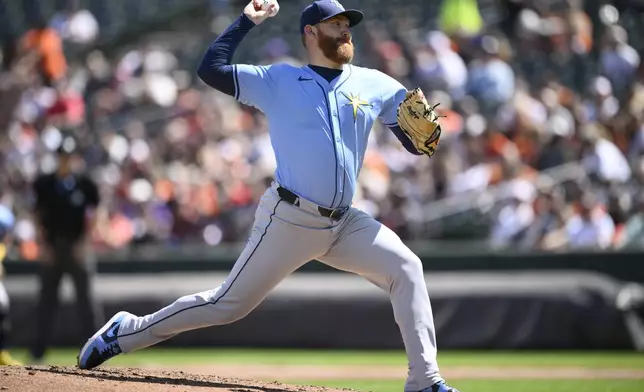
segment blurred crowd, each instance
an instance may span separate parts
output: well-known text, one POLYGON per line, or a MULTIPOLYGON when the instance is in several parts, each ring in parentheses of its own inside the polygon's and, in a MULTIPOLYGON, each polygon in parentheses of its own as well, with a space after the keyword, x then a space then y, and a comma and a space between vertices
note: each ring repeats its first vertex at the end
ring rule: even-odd
MULTIPOLYGON (((431 160, 406 153, 391 131, 379 124, 373 129, 355 203, 409 240, 467 237, 486 241, 495 246, 529 249, 610 248, 641 246, 644 235, 644 197, 639 191, 644 182, 644 69, 641 46, 632 42, 640 37, 623 27, 623 15, 612 5, 597 7, 598 15, 589 15, 580 1, 506 1, 506 18, 491 27, 482 16, 475 1, 444 0, 434 26, 400 14, 388 23, 370 19, 355 36, 358 64, 380 69, 412 88, 420 85, 444 116, 440 151, 431 160), (459 216, 474 212, 484 224, 478 232, 458 235, 459 228, 449 230, 450 203, 439 204, 446 212, 440 219, 426 219, 437 200, 489 194, 493 207, 483 214, 476 206, 458 206, 459 216)), ((36 20, 28 30, 3 44, 0 85, 0 201, 17 213, 15 236, 22 258, 38 258, 37 230, 31 215, 33 200, 31 182, 38 172, 55 170, 56 150, 68 134, 75 138, 74 150, 83 156, 83 166, 99 184, 101 199, 93 242, 101 250, 119 249, 144 244, 185 245, 244 241, 252 224, 256 203, 273 177, 275 165, 264 115, 204 86, 194 75, 195 58, 187 62, 183 54, 161 46, 140 45, 111 58, 97 49, 82 58, 70 57, 64 49, 69 45, 90 47, 102 32, 90 10, 80 8, 58 13, 48 20, 36 20)), ((263 43, 257 62, 303 62, 302 49, 278 36, 263 43)), ((212 29, 234 16, 216 14, 227 7, 226 2, 214 1, 212 29)), ((198 56, 209 43, 206 39, 196 45, 198 56)), ((287 17, 267 23, 291 23, 287 17)))

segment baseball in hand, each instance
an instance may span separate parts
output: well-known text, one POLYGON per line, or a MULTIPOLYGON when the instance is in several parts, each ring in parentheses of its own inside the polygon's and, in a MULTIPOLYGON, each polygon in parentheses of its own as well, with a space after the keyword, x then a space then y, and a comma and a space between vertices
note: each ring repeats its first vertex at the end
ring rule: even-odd
POLYGON ((272 12, 270 16, 271 17, 276 16, 279 11, 279 5, 277 1, 278 0, 259 0, 260 5, 259 7, 255 7, 256 11, 264 10, 264 11, 268 9, 271 5, 271 4, 275 4, 272 12))

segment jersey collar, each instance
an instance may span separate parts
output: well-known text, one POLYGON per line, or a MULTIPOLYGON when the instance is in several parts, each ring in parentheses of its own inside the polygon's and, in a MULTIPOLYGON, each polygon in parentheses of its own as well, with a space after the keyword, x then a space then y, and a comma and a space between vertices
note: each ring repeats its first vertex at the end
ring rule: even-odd
POLYGON ((345 64, 343 67, 343 71, 341 75, 330 83, 307 65, 303 66, 303 70, 307 72, 316 81, 322 86, 326 89, 330 89, 334 90, 340 86, 349 78, 353 71, 353 67, 349 64, 345 64))

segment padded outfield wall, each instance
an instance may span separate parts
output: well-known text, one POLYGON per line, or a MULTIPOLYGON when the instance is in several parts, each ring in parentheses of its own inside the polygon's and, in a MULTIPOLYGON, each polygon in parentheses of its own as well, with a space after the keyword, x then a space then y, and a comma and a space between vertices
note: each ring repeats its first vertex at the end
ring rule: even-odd
MULTIPOLYGON (((434 310, 437 333, 442 348, 615 349, 644 349, 642 287, 644 268, 641 255, 636 253, 572 254, 481 254, 473 255, 435 255, 423 258, 427 283, 434 310)), ((329 269, 315 261, 286 280, 246 318, 233 324, 189 332, 167 341, 162 345, 201 346, 329 347, 334 348, 401 348, 402 344, 387 295, 360 277, 329 269)), ((137 261, 128 258, 99 260, 95 289, 106 317, 122 309, 138 314, 153 312, 183 295, 213 288, 223 281, 234 260, 234 249, 227 256, 222 252, 208 256, 195 253, 173 261, 171 252, 166 252, 167 259, 149 255, 137 261)), ((27 345, 33 336, 35 299, 38 288, 36 276, 37 264, 18 261, 8 261, 6 283, 12 302, 11 319, 14 327, 9 339, 12 345, 27 345)), ((63 302, 52 337, 53 345, 76 345, 85 339, 78 332, 71 284, 67 280, 60 292, 63 302)))

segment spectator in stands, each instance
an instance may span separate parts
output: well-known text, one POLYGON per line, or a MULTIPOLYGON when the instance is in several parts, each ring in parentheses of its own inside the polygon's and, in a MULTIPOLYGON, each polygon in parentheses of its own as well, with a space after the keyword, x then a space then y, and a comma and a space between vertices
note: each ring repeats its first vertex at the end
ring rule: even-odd
POLYGON ((427 35, 427 43, 419 48, 415 53, 415 72, 418 78, 428 91, 437 90, 447 91, 450 95, 456 99, 460 99, 464 96, 467 79, 467 67, 461 56, 451 48, 452 43, 447 35, 440 31, 430 31, 427 35))
POLYGON ((550 187, 539 192, 534 203, 534 220, 522 235, 518 243, 520 248, 525 250, 536 249, 548 249, 552 247, 547 241, 549 234, 555 232, 563 227, 563 215, 566 211, 566 207, 563 193, 558 187, 550 187))
POLYGON ((2 43, 2 51, 0 55, 2 59, 2 64, 0 68, 0 131, 8 129, 10 124, 13 119, 16 107, 21 99, 24 92, 33 82, 36 67, 39 60, 37 53, 25 53, 21 52, 18 38, 12 35, 5 37, 2 43))
POLYGON ((507 184, 507 191, 509 194, 509 201, 506 206, 502 208, 496 218, 496 222, 492 229, 491 240, 492 245, 498 247, 505 247, 517 243, 531 225, 533 225, 536 217, 534 208, 532 204, 535 196, 534 186, 526 180, 514 180, 507 184))
POLYGON ((619 101, 614 95, 611 82, 605 76, 599 76, 592 79, 588 96, 583 99, 582 106, 583 123, 604 122, 610 119, 619 111, 620 107, 619 101))
POLYGON ((606 138, 605 129, 597 124, 592 124, 582 128, 581 133, 581 138, 583 142, 582 162, 588 174, 599 180, 607 183, 612 182, 618 182, 623 183, 627 181, 631 178, 631 168, 625 156, 615 144, 606 138))
POLYGON ((635 214, 630 217, 626 222, 619 235, 615 243, 615 248, 620 249, 642 249, 644 246, 644 196, 642 193, 638 193, 636 197, 635 206, 635 214))
POLYGON ((481 14, 476 0, 443 0, 441 4, 439 20, 441 29, 450 35, 465 37, 477 35, 484 27, 484 21, 481 14))
POLYGON ((625 99, 630 87, 633 82, 641 60, 640 56, 636 50, 628 44, 628 35, 626 31, 622 26, 614 25, 609 27, 605 34, 601 52, 600 64, 602 72, 611 82, 619 99, 625 99))
POLYGON ((478 55, 469 65, 467 88, 467 92, 478 100, 482 113, 488 117, 495 115, 497 110, 511 99, 515 91, 515 76, 514 72, 508 63, 501 58, 501 44, 498 38, 491 36, 485 36, 481 38, 478 55))
POLYGON ((21 51, 37 53, 40 61, 38 68, 44 84, 48 86, 52 86, 56 83, 61 81, 66 75, 67 69, 67 60, 63 51, 62 39, 57 31, 47 25, 47 21, 41 17, 36 17, 31 25, 31 29, 26 32, 21 40, 21 51))
POLYGON ((567 247, 570 249, 609 249, 612 245, 615 233, 615 226, 612 219, 594 195, 590 193, 586 193, 582 197, 578 205, 578 212, 570 217, 566 223, 565 230, 567 237, 567 247))
POLYGON ((53 15, 48 25, 56 30, 63 40, 71 42, 75 44, 86 45, 93 43, 97 38, 100 30, 99 25, 95 17, 88 9, 82 8, 78 0, 67 0, 67 6, 53 15))

